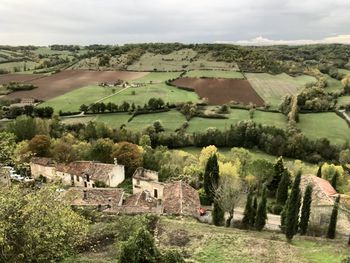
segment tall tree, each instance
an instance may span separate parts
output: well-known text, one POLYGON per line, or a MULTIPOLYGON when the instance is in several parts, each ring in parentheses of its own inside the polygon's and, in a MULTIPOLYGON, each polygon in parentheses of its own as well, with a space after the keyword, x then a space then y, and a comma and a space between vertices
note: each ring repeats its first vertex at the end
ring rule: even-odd
POLYGON ((312 198, 312 194, 313 188, 312 190, 312 185, 308 185, 305 190, 303 198, 303 202, 301 215, 299 227, 300 233, 301 235, 305 235, 307 232, 309 221, 311 208, 312 198))
POLYGON ((270 192, 273 196, 275 195, 279 184, 282 177, 283 173, 285 169, 283 159, 282 157, 279 157, 276 161, 274 165, 274 173, 273 177, 271 181, 267 186, 270 192))
POLYGON ((208 160, 205 168, 204 179, 204 189, 208 197, 211 202, 214 201, 215 192, 219 182, 219 168, 216 154, 211 155, 208 160))
POLYGON ((212 212, 212 216, 213 224, 217 226, 219 226, 223 225, 224 219, 224 212, 221 207, 218 203, 217 201, 214 201, 213 211, 212 212))
POLYGON ((242 224, 244 228, 246 228, 250 227, 251 215, 252 217, 253 209, 253 195, 252 191, 249 191, 248 196, 247 194, 247 199, 244 212, 244 215, 242 220, 242 224))
POLYGON ((287 169, 285 169, 282 174, 282 177, 279 183, 276 195, 276 199, 277 203, 284 206, 288 198, 288 190, 290 182, 290 178, 289 173, 287 169))
POLYGON ((257 197, 255 196, 254 196, 252 204, 252 213, 249 224, 252 228, 255 224, 255 220, 257 212, 258 205, 257 201, 257 197))
POLYGON ((336 228, 338 212, 339 203, 340 199, 340 195, 339 194, 335 201, 332 212, 328 229, 327 234, 327 238, 332 239, 334 239, 336 235, 336 228))
POLYGON ((321 163, 318 168, 317 175, 317 177, 322 178, 322 169, 323 163, 321 163))
POLYGON ((298 220, 300 208, 301 196, 300 186, 301 176, 301 171, 299 171, 296 176, 293 185, 291 193, 288 202, 288 207, 286 211, 285 224, 285 233, 288 241, 291 241, 293 237, 297 232, 298 226, 298 220))
POLYGON ((267 217, 267 210, 266 212, 267 205, 266 188, 264 187, 262 194, 262 196, 257 209, 257 212, 255 220, 255 228, 259 231, 261 231, 264 227, 266 223, 267 217))
POLYGON ((331 184, 336 191, 337 191, 337 183, 339 176, 338 170, 337 172, 336 170, 331 180, 331 184))

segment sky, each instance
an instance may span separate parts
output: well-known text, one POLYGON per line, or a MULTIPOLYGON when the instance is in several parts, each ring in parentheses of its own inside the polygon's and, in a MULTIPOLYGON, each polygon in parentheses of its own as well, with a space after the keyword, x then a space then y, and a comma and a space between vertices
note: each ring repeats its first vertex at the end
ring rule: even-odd
POLYGON ((95 44, 114 44, 156 42, 213 43, 231 43, 245 45, 302 44, 325 43, 343 43, 350 44, 350 0, 175 0, 52 0, 0 0, 0 45, 25 45, 78 44, 82 45, 95 44))

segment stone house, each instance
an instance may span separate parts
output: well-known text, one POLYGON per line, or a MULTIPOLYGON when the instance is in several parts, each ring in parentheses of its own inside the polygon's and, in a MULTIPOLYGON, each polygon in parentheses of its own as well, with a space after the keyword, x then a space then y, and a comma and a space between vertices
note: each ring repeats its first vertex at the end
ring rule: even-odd
MULTIPOLYGON (((335 200, 339 194, 336 191, 328 181, 313 175, 303 175, 301 179, 300 187, 303 194, 306 187, 309 184, 313 186, 310 221, 310 225, 320 226, 323 228, 327 229, 335 200)), ((350 199, 350 197, 345 195, 341 195, 340 203, 338 211, 337 224, 337 232, 348 235, 350 227, 350 211, 348 206, 350 199)))
POLYGON ((30 165, 31 169, 31 173, 34 178, 39 178, 41 175, 50 181, 59 181, 66 185, 84 187, 89 188, 94 187, 97 183, 105 185, 109 187, 116 187, 125 180, 125 173, 124 166, 116 163, 114 164, 108 164, 90 161, 78 161, 67 164, 58 164, 49 158, 32 158, 30 165))
POLYGON ((158 179, 158 173, 154 171, 145 169, 141 167, 140 167, 135 170, 135 171, 132 177, 133 190, 133 194, 139 193, 145 191, 149 193, 151 197, 158 199, 163 199, 163 197, 164 183, 159 182, 158 179))

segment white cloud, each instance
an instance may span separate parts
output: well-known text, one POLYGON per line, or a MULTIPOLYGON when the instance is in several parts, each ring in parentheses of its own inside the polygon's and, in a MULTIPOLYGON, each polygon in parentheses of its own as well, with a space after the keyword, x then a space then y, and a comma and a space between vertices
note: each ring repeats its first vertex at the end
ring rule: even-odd
POLYGON ((294 40, 272 40, 261 36, 254 38, 250 40, 228 41, 215 41, 215 43, 225 43, 241 45, 261 46, 276 45, 299 45, 320 44, 350 44, 350 35, 337 35, 335 36, 325 37, 325 38, 317 40, 304 39, 294 40))

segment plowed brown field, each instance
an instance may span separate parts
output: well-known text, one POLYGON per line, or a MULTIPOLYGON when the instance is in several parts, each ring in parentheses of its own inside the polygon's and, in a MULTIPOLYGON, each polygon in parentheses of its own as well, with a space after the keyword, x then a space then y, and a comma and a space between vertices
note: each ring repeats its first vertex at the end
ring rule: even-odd
POLYGON ((264 106, 264 101, 255 91, 247 80, 233 79, 211 79, 189 78, 179 78, 172 83, 179 87, 184 87, 193 89, 201 98, 207 98, 209 104, 214 105, 218 105, 228 103, 234 101, 246 105, 252 103, 258 106, 264 106))
POLYGON ((50 99, 65 93, 84 86, 97 84, 101 82, 113 82, 118 79, 127 80, 131 80, 139 78, 144 76, 148 74, 148 72, 139 72, 117 71, 99 71, 77 70, 68 70, 45 77, 27 81, 25 82, 32 83, 39 88, 27 91, 20 91, 9 94, 8 97, 13 98, 19 98, 32 97, 37 99, 44 100, 50 99))
POLYGON ((27 82, 40 78, 44 77, 46 75, 34 74, 3 74, 5 75, 0 75, 0 85, 2 84, 6 84, 10 82, 27 82))

